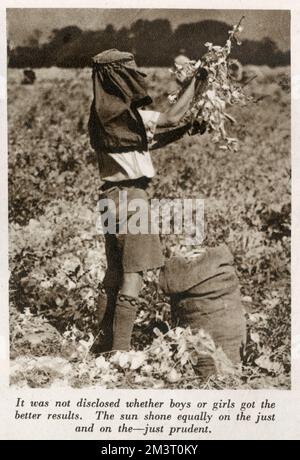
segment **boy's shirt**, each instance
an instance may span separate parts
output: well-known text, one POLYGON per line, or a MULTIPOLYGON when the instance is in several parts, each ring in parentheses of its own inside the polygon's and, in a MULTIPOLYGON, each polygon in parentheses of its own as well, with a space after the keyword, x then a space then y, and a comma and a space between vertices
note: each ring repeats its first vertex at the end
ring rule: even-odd
MULTIPOLYGON (((132 151, 133 152, 113 153, 108 154, 99 152, 99 161, 101 181, 107 182, 118 182, 126 180, 132 180, 144 177, 151 178, 155 176, 155 172, 152 161, 151 156, 149 151, 142 152, 132 151)), ((153 139, 160 112, 145 110, 138 110, 141 116, 145 127, 148 143, 150 145, 153 139)))

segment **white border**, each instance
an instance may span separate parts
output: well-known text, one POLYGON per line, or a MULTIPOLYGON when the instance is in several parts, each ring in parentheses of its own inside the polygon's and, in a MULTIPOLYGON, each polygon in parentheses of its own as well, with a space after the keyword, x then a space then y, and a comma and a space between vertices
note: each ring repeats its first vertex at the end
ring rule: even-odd
MULTIPOLYGON (((300 29, 300 6, 298 0, 288 0, 284 2, 277 0, 240 0, 236 1, 212 0, 208 2, 187 0, 183 3, 177 0, 164 0, 163 6, 161 0, 143 0, 143 8, 172 8, 219 9, 292 9, 292 15, 292 179, 293 196, 292 289, 292 320, 293 324, 292 377, 292 391, 235 391, 214 392, 200 391, 177 391, 172 394, 182 400, 196 399, 201 400, 224 399, 231 397, 237 400, 270 398, 278 400, 278 422, 274 425, 256 430, 240 425, 220 433, 216 429, 216 435, 208 439, 299 439, 300 433, 300 313, 299 305, 300 289, 300 255, 299 245, 300 225, 300 157, 299 153, 300 139, 299 123, 300 119, 300 61, 299 57, 300 29)), ((8 243, 7 220, 7 133, 6 90, 4 86, 6 79, 6 43, 5 8, 39 7, 56 8, 79 8, 83 6, 82 1, 30 1, 6 1, 1 4, 0 15, 0 40, 1 44, 0 65, 0 110, 1 147, 0 168, 1 179, 0 184, 0 245, 0 299, 1 303, 0 318, 0 438, 7 439, 61 439, 62 426, 43 427, 28 423, 21 428, 13 419, 13 408, 15 399, 20 393, 37 398, 65 397, 70 398, 74 395, 78 397, 78 390, 28 390, 21 392, 8 388, 8 299, 7 286, 8 274, 7 253, 8 243)), ((141 4, 132 0, 122 1, 118 0, 94 1, 87 0, 84 4, 84 8, 139 8, 141 4)), ((170 397, 170 391, 166 390, 155 392, 148 391, 134 391, 134 396, 166 398, 170 397)), ((71 428, 66 426, 64 436, 68 439, 74 438, 71 428)), ((132 397, 132 392, 123 389, 117 394, 127 398, 132 397)), ((101 391, 101 397, 112 397, 113 391, 101 391)), ((94 397, 98 392, 85 390, 85 396, 94 397)), ((124 435, 119 438, 130 439, 129 435, 124 435)), ((77 435, 77 439, 87 437, 77 435)))

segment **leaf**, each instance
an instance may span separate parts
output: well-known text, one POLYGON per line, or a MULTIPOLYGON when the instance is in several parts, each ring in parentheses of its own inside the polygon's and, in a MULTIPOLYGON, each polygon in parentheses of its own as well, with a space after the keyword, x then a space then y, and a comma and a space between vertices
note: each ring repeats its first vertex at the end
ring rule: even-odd
POLYGON ((258 344, 259 345, 261 341, 260 338, 259 334, 254 332, 251 332, 250 335, 251 340, 256 344, 258 344))
POLYGON ((158 337, 162 337, 163 335, 163 334, 160 329, 158 329, 157 327, 153 329, 153 333, 158 337))
POLYGON ((180 374, 174 369, 173 368, 167 377, 167 380, 171 383, 177 383, 181 378, 181 374, 180 374))
POLYGON ((121 353, 119 357, 119 365, 121 368, 125 368, 127 365, 129 361, 129 357, 127 353, 121 353))
POLYGON ((87 352, 90 348, 91 344, 90 341, 88 341, 80 340, 79 342, 81 349, 82 349, 87 352))
POLYGON ((264 355, 260 357, 255 360, 255 364, 262 369, 266 370, 271 373, 279 374, 282 373, 283 369, 281 364, 276 362, 272 362, 269 357, 264 355))
POLYGON ((190 354, 187 352, 185 352, 181 357, 180 362, 182 367, 186 365, 186 364, 189 360, 190 358, 190 354))
POLYGON ((165 384, 163 380, 158 380, 160 381, 156 381, 153 385, 153 388, 156 389, 160 389, 165 387, 165 384))
POLYGON ((195 350, 191 352, 189 356, 191 364, 194 366, 198 365, 199 355, 195 350))
POLYGON ((244 296, 242 299, 243 302, 247 303, 251 303, 253 302, 252 297, 248 296, 244 296))
POLYGON ((119 364, 119 360, 122 353, 119 351, 118 351, 112 355, 110 359, 110 362, 113 364, 117 365, 119 364))
POLYGON ((146 356, 144 352, 136 352, 132 359, 130 369, 132 370, 136 370, 140 368, 145 362, 146 360, 146 356))
POLYGON ((95 361, 96 367, 101 370, 106 371, 109 369, 110 365, 108 361, 107 362, 103 356, 99 356, 95 361))
POLYGON ((151 365, 147 364, 143 366, 142 369, 144 373, 149 374, 151 375, 153 371, 153 367, 151 365))

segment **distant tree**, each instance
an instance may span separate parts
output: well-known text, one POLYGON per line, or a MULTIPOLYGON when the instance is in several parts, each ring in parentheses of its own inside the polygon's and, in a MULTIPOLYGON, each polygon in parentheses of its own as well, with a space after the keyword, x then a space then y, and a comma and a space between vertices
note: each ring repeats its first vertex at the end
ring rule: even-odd
POLYGON ((179 25, 175 31, 173 37, 173 55, 176 56, 183 47, 187 56, 193 59, 199 59, 206 51, 205 42, 211 42, 217 45, 221 45, 225 43, 228 35, 228 30, 232 27, 223 22, 211 20, 206 20, 199 22, 179 25))
POLYGON ((116 32, 116 40, 117 48, 121 50, 122 51, 129 51, 134 52, 132 40, 133 37, 130 31, 126 27, 122 27, 121 29, 116 32))
POLYGON ((271 39, 267 37, 266 37, 262 39, 257 47, 256 58, 255 60, 257 65, 262 65, 266 63, 268 63, 269 64, 272 60, 273 56, 277 54, 279 50, 278 49, 277 44, 271 39))
POLYGON ((104 47, 106 49, 115 48, 116 46, 116 35, 117 37, 116 31, 113 25, 109 24, 110 25, 107 25, 103 32, 102 43, 102 47, 104 47))
POLYGON ((24 68, 29 67, 36 68, 43 67, 47 67, 48 64, 46 60, 46 56, 42 48, 34 47, 27 47, 17 47, 10 53, 9 66, 11 67, 24 68))
POLYGON ((26 42, 26 45, 30 47, 38 47, 40 44, 40 40, 42 36, 42 31, 38 29, 34 29, 30 36, 28 38, 26 42))
POLYGON ((246 40, 243 41, 242 46, 234 46, 232 53, 232 57, 236 58, 244 65, 250 64, 253 65, 267 65, 271 67, 282 66, 290 65, 290 51, 285 52, 279 51, 277 44, 273 40, 268 37, 266 37, 260 41, 246 40))
POLYGON ((268 37, 264 37, 261 41, 261 46, 263 50, 264 48, 265 53, 272 54, 274 54, 278 52, 278 47, 275 41, 272 39, 268 37))
POLYGON ((61 29, 53 29, 48 42, 42 46, 44 57, 44 65, 46 66, 59 65, 58 62, 60 60, 60 56, 63 52, 64 48, 82 36, 82 31, 79 27, 75 26, 68 26, 61 29))
POLYGON ((152 21, 144 20, 140 19, 132 25, 130 31, 132 43, 132 47, 135 53, 137 61, 140 65, 149 66, 158 66, 169 65, 172 61, 172 56, 170 55, 170 51, 172 44, 172 38, 173 34, 171 26, 168 20, 164 19, 159 19, 152 21))
POLYGON ((57 48, 55 47, 63 46, 77 38, 82 34, 82 30, 79 27, 75 26, 68 26, 61 29, 53 29, 49 39, 48 46, 52 48, 57 48))
MULTIPOLYGON (((128 28, 124 27, 117 31, 112 24, 107 25, 105 29, 94 31, 89 30, 83 31, 78 26, 70 26, 59 29, 54 29, 47 43, 40 44, 41 32, 37 29, 33 31, 26 46, 15 48, 9 47, 9 66, 14 67, 47 67, 55 65, 62 67, 82 67, 91 65, 91 57, 96 54, 109 48, 117 48, 124 51, 130 51, 135 54, 138 65, 143 66, 170 66, 180 50, 184 49, 187 57, 198 60, 206 51, 205 42, 211 42, 218 45, 224 44, 231 26, 223 22, 210 20, 187 24, 181 24, 173 31, 168 19, 159 19, 152 21, 139 19, 128 28)), ((233 46, 232 57, 238 59, 243 65, 247 64, 277 66, 290 64, 290 51, 283 52, 278 49, 276 42, 266 36, 262 41, 244 40, 242 46, 233 46)))

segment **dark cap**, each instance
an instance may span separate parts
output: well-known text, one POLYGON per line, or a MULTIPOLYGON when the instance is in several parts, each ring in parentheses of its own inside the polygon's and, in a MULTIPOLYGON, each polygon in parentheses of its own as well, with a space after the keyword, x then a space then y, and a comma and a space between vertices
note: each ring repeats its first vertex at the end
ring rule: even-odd
POLYGON ((128 52, 122 52, 116 49, 110 49, 105 51, 98 54, 92 58, 93 63, 98 64, 106 64, 120 62, 127 63, 131 62, 135 63, 133 54, 128 52))

